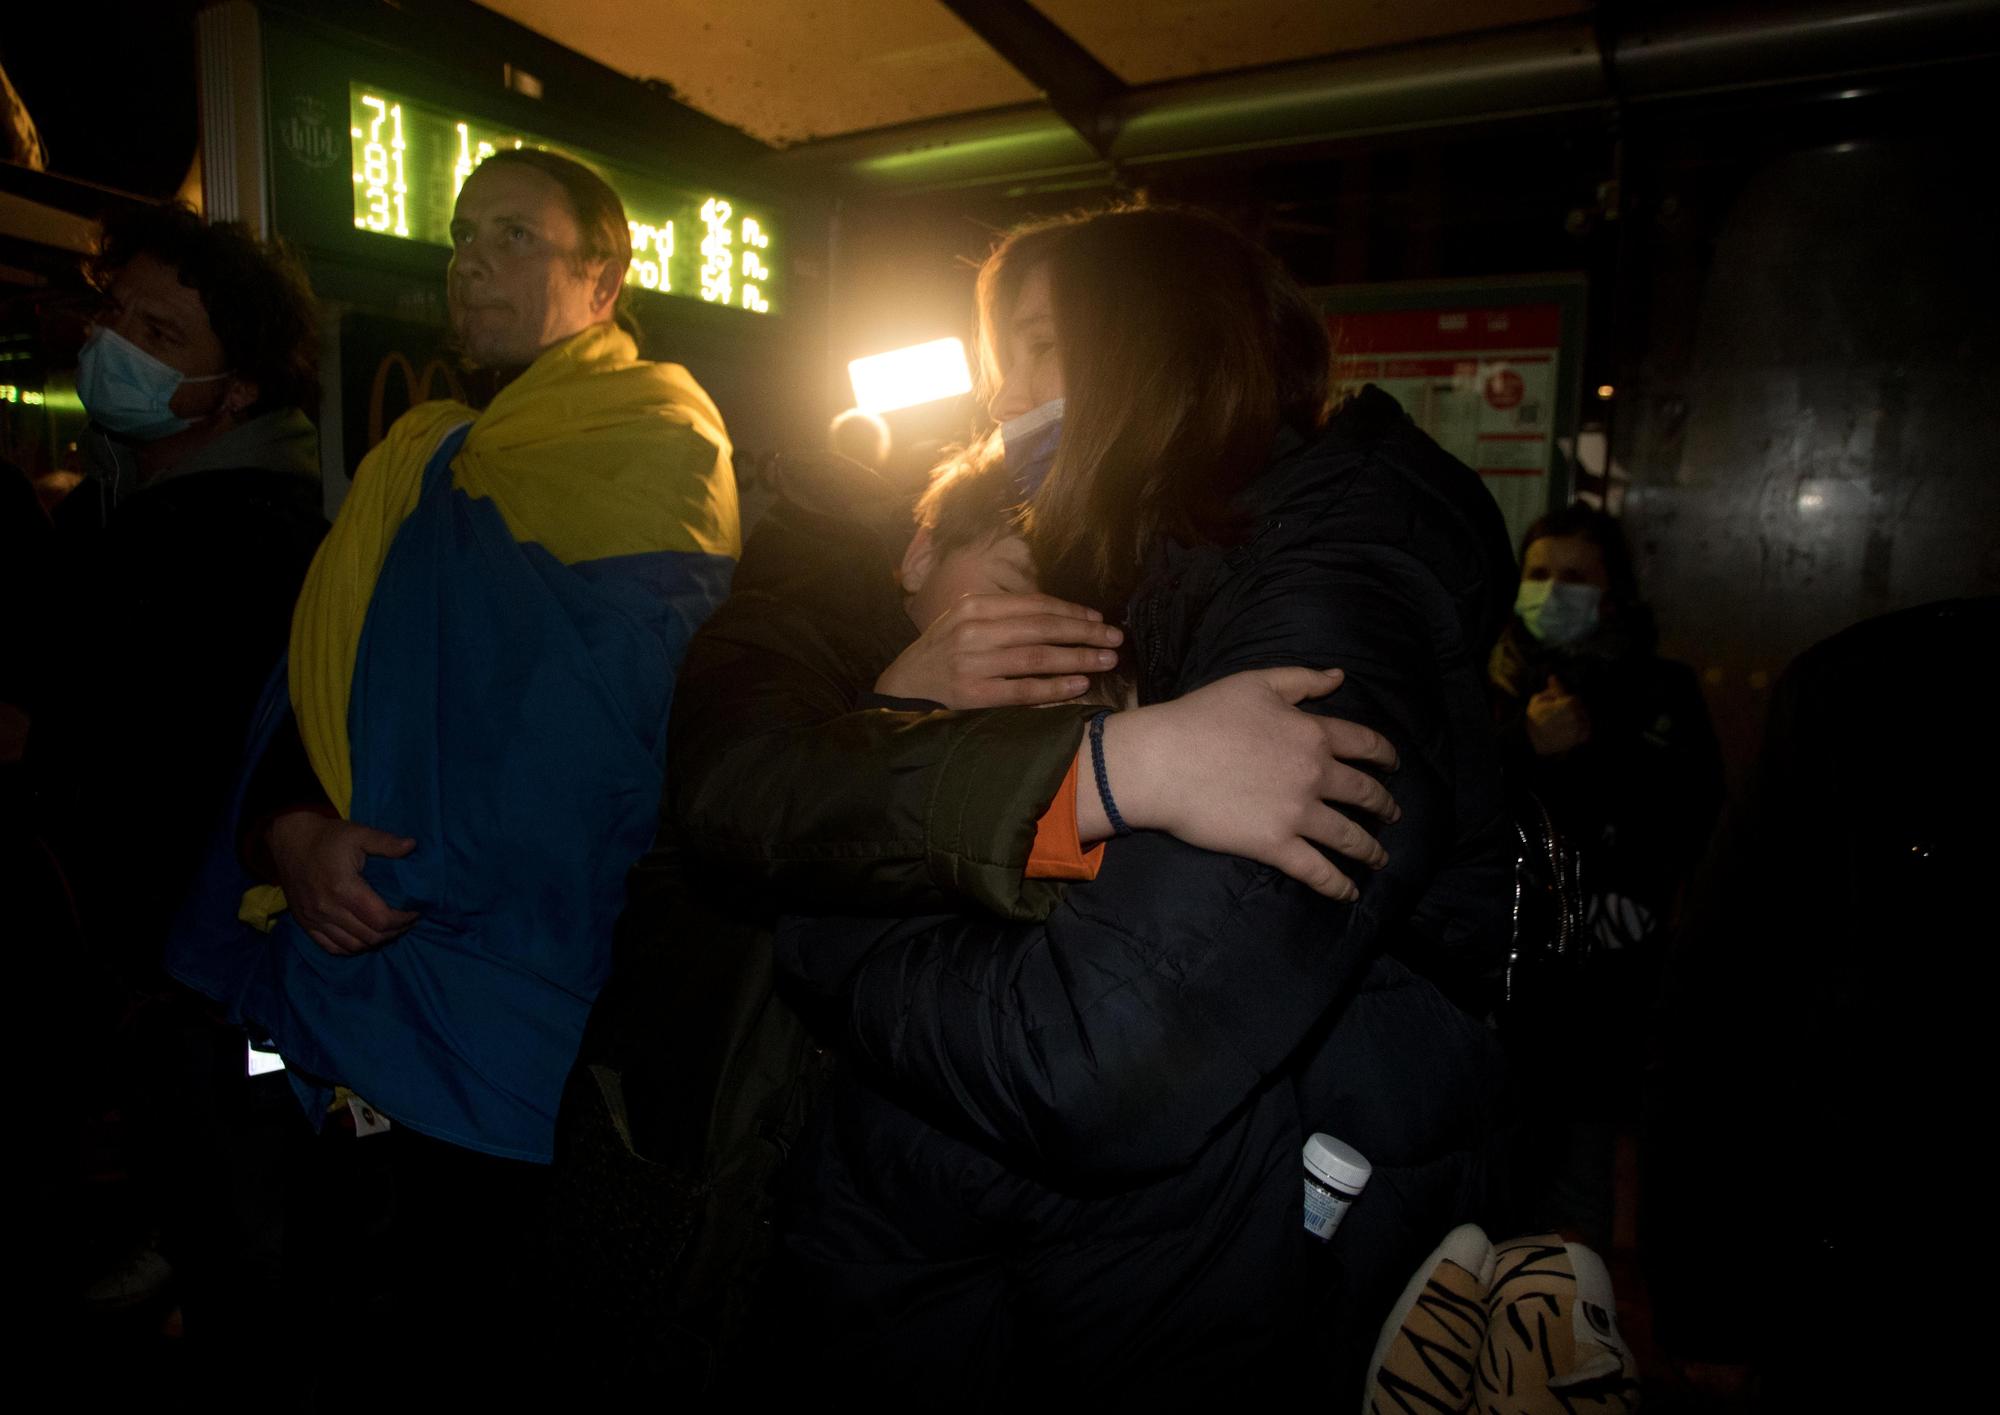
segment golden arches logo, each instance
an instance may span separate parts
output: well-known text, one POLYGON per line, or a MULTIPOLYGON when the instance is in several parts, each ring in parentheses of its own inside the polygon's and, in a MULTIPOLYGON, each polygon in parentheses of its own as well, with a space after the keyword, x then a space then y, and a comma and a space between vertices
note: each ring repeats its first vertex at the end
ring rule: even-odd
POLYGON ((408 356, 400 351, 390 351, 381 360, 374 376, 369 400, 368 449, 380 443, 386 433, 385 404, 391 371, 399 369, 402 374, 408 406, 412 407, 435 398, 446 397, 462 402, 467 398, 456 372, 441 358, 433 357, 426 363, 420 377, 408 356), (434 380, 442 380, 442 389, 433 389, 434 380))

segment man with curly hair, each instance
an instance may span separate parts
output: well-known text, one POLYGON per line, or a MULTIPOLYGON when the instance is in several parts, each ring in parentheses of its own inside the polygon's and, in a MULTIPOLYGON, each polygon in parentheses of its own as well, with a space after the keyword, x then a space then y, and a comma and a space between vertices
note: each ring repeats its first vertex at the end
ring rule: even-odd
POLYGON ((190 1333, 242 1329, 264 1278, 247 1267, 259 1246, 230 1197, 232 1129, 246 1083, 242 1034, 209 1021, 206 1007, 172 990, 161 964, 166 933, 199 865, 207 831, 221 812, 260 690, 284 650, 293 603, 325 527, 317 434, 306 414, 318 405, 316 305, 297 264, 236 226, 210 225, 184 206, 135 207, 107 218, 88 275, 99 296, 76 384, 91 422, 80 440, 91 474, 56 510, 56 572, 45 599, 25 611, 48 617, 51 647, 28 681, 32 721, 26 755, 41 807, 39 825, 71 889, 86 948, 42 951, 70 971, 36 989, 48 1046, 84 1059, 74 1102, 93 1115, 114 1104, 126 1121, 116 1143, 140 1190, 130 1223, 95 1222, 77 1242, 89 1306, 118 1309, 154 1297, 169 1279, 190 1333))
POLYGON ((29 755, 39 758, 54 831, 96 951, 127 988, 150 990, 158 975, 162 937, 198 863, 203 827, 219 813, 258 692, 282 652, 298 587, 324 531, 317 434, 306 413, 318 405, 316 307, 302 272, 286 254, 232 225, 209 225, 184 206, 136 208, 108 218, 89 275, 101 298, 79 360, 78 393, 91 420, 82 440, 91 475, 56 510, 63 584, 56 650, 38 703, 29 755))

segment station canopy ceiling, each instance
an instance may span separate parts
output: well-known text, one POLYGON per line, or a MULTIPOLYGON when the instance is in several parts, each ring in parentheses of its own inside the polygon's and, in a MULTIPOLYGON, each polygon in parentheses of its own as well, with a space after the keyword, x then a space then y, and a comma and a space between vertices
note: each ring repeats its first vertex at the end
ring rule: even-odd
MULTIPOLYGON (((1034 102, 1040 95, 1034 85, 939 0, 764 0, 725 6, 710 0, 481 0, 489 8, 631 78, 664 82, 683 103, 780 147, 904 123, 1034 102)), ((1036 0, 1033 6, 1123 82, 1135 86, 1252 68, 1582 14, 1588 0, 1036 0)))

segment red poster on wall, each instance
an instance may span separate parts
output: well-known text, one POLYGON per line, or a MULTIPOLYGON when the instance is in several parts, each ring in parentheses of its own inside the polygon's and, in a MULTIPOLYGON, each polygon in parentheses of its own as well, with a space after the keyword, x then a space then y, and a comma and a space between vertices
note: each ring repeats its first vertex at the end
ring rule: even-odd
POLYGON ((1392 394, 1431 437, 1483 476, 1516 536, 1546 509, 1563 364, 1564 308, 1552 302, 1443 308, 1348 312, 1328 317, 1335 343, 1337 377, 1348 387, 1372 382, 1392 394))

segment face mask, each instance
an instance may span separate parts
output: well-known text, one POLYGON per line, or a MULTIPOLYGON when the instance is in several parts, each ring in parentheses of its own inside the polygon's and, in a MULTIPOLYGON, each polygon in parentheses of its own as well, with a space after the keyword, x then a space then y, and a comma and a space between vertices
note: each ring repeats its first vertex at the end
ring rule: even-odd
POLYGON ((189 378, 110 329, 94 327, 79 354, 77 393, 92 419, 108 431, 140 441, 152 441, 185 430, 192 422, 171 412, 171 400, 182 384, 212 382, 232 377, 231 373, 189 378))
POLYGON ((1522 582, 1517 595, 1514 611, 1537 640, 1552 647, 1569 646, 1588 637, 1598 625, 1602 591, 1594 586, 1542 580, 1522 582))
POLYGON ((1006 467, 1024 499, 1032 498, 1046 478, 1055 458, 1060 438, 1065 401, 1057 398, 1003 424, 1000 429, 1006 467))

